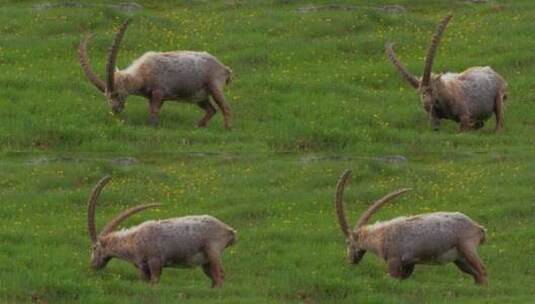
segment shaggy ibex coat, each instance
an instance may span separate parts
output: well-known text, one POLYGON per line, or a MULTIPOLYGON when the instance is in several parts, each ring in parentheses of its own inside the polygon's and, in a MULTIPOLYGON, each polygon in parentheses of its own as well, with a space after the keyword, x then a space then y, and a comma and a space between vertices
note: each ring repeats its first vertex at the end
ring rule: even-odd
POLYGON ((433 62, 442 34, 453 15, 446 16, 438 26, 434 34, 427 55, 423 75, 421 80, 411 74, 397 58, 391 43, 386 44, 386 52, 388 57, 406 81, 419 91, 424 110, 428 113, 433 130, 438 130, 441 119, 449 119, 460 123, 460 130, 478 129, 484 126, 485 121, 494 113, 496 120, 495 132, 504 127, 504 101, 506 97, 507 84, 501 76, 489 67, 472 67, 461 73, 431 74, 433 62))
POLYGON ((204 127, 216 112, 216 110, 210 101, 210 95, 224 114, 224 124, 227 129, 231 127, 230 110, 223 94, 223 87, 230 82, 232 72, 215 57, 205 52, 184 51, 166 52, 148 52, 133 62, 131 66, 123 70, 118 70, 115 64, 119 46, 129 23, 129 19, 120 26, 117 32, 109 51, 106 69, 106 82, 102 81, 91 68, 87 52, 87 45, 90 35, 86 35, 81 41, 79 48, 79 58, 81 66, 88 80, 100 91, 105 95, 113 113, 120 113, 123 109, 128 95, 136 95, 145 97, 149 100, 150 124, 157 124, 159 120, 159 112, 165 100, 177 100, 190 102, 196 104, 205 111, 205 115, 198 123, 198 127, 204 127))
POLYGON ((138 270, 142 279, 158 283, 163 267, 190 267, 201 265, 205 273, 212 281, 212 287, 222 287, 224 276, 221 258, 224 249, 234 243, 236 239, 236 231, 219 220, 209 215, 180 217, 171 219, 146 221, 139 225, 126 229, 115 231, 122 221, 130 216, 147 208, 159 206, 159 204, 150 204, 142 205, 125 210, 106 225, 101 232, 97 235, 95 224, 95 213, 96 203, 102 189, 110 181, 110 176, 105 176, 97 184, 92 191, 88 203, 88 231, 92 243, 91 266, 95 269, 100 269, 106 266, 110 259, 115 257, 133 263, 138 270))
POLYGON ((391 193, 375 202, 361 215, 354 229, 350 231, 345 214, 343 203, 343 194, 346 184, 350 181, 351 171, 347 170, 342 175, 338 183, 335 198, 336 213, 340 227, 346 239, 347 249, 347 256, 350 263, 357 264, 362 258, 366 251, 370 251, 385 260, 388 266, 388 272, 393 277, 403 279, 408 278, 413 272, 415 264, 445 264, 453 261, 460 270, 473 276, 477 284, 486 284, 486 270, 477 253, 477 248, 485 239, 485 229, 462 213, 454 212, 440 212, 424 214, 407 217, 400 217, 371 225, 367 224, 372 215, 387 202, 410 189, 402 189, 391 193))

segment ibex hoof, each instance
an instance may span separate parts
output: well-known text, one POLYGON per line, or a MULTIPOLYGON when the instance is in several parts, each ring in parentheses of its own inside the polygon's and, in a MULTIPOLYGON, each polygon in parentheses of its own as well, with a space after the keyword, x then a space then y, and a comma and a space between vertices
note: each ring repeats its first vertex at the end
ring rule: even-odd
POLYGON ((150 117, 148 121, 149 125, 150 125, 154 127, 158 126, 159 122, 159 119, 155 117, 151 117, 151 119, 150 117))

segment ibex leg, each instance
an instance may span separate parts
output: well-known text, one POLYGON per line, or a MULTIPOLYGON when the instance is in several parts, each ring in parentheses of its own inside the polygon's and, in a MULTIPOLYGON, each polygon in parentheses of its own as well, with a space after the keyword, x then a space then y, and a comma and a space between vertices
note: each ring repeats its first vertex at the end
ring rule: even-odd
POLYGON ((495 132, 496 132, 502 129, 504 125, 504 120, 503 99, 503 93, 500 92, 496 97, 494 111, 495 111, 496 123, 495 132))
POLYGON ((151 278, 151 283, 155 284, 159 282, 160 277, 163 265, 162 264, 160 260, 156 258, 153 258, 148 261, 148 265, 150 270, 151 278))
POLYGON ((210 278, 212 282, 212 286, 213 288, 216 284, 216 280, 212 275, 212 268, 210 263, 207 263, 202 265, 203 272, 204 272, 206 276, 210 278))
POLYGON ((477 283, 478 277, 478 272, 464 259, 462 258, 455 261, 454 262, 457 267, 462 271, 466 273, 471 275, 477 283))
POLYGON ((473 128, 476 130, 480 129, 484 127, 484 121, 479 120, 477 121, 473 124, 473 128))
POLYGON ((469 114, 463 114, 460 118, 460 132, 464 132, 469 131, 471 127, 470 118, 468 115, 469 114))
POLYGON ((440 127, 440 119, 436 113, 434 109, 431 109, 430 114, 429 112, 429 117, 432 129, 435 131, 438 131, 440 127))
POLYGON ((152 94, 151 98, 149 102, 149 110, 150 114, 149 119, 149 124, 155 126, 159 123, 159 113, 161 108, 163 104, 161 93, 158 91, 153 91, 152 94))
POLYGON ((392 258, 388 259, 388 270, 389 274, 391 277, 401 279, 402 277, 402 266, 401 259, 397 258, 392 258))
POLYGON ((151 275, 149 267, 147 263, 145 262, 143 262, 139 264, 138 267, 140 274, 140 278, 145 281, 149 281, 151 277, 151 275))
POLYGON ((198 123, 198 127, 205 127, 210 119, 213 117, 217 110, 212 105, 209 100, 204 100, 206 101, 199 102, 198 105, 201 108, 205 111, 205 115, 203 117, 198 123))
POLYGON ((222 286, 224 279, 224 272, 219 253, 211 248, 207 248, 205 252, 207 258, 209 262, 209 267, 210 275, 211 279, 212 277, 213 283, 212 287, 215 288, 222 287, 222 286))
POLYGON ((464 258, 476 272, 475 279, 477 284, 486 284, 487 280, 486 279, 486 271, 485 267, 477 254, 477 246, 474 242, 466 241, 460 244, 459 249, 460 252, 464 258))
POLYGON ((225 128, 230 130, 231 126, 231 116, 229 107, 225 99, 223 92, 223 87, 222 85, 218 85, 214 83, 210 83, 208 87, 211 94, 214 100, 214 101, 221 110, 223 112, 225 128))
POLYGON ((401 275, 401 279, 405 279, 409 277, 410 277, 414 270, 415 264, 404 264, 406 265, 402 265, 401 275))

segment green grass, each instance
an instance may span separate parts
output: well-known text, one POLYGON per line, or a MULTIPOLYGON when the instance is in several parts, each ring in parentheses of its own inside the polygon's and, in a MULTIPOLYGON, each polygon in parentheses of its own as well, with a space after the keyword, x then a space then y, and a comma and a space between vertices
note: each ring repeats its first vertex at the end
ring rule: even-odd
POLYGON ((383 303, 444 302, 524 302, 532 296, 531 282, 534 278, 531 253, 535 250, 530 223, 535 219, 531 186, 535 164, 488 155, 468 156, 462 159, 419 158, 403 163, 392 163, 379 159, 350 157, 343 159, 299 154, 251 155, 211 155, 207 156, 177 155, 169 157, 147 156, 137 162, 119 164, 113 155, 64 155, 60 156, 9 154, 1 162, 2 231, 3 249, 0 254, 2 301, 23 302, 35 297, 50 302, 80 300, 84 302, 171 302, 181 297, 200 302, 215 298, 227 303, 276 302, 352 302, 359 301, 383 303), (463 275, 452 265, 444 267, 418 267, 411 279, 401 282, 389 278, 384 263, 369 253, 358 267, 347 266, 344 259, 344 242, 335 221, 332 200, 335 182, 340 172, 347 167, 355 169, 353 182, 346 192, 348 210, 352 222, 370 201, 393 189, 406 186, 414 188, 413 192, 384 208, 375 218, 384 220, 398 215, 441 210, 461 210, 488 228, 488 242, 479 250, 490 272, 489 288, 476 287, 468 276, 463 275), (127 225, 136 224, 148 218, 162 218, 188 214, 209 213, 223 219, 239 231, 239 243, 225 252, 224 261, 227 272, 226 286, 220 290, 210 290, 209 283, 200 270, 165 270, 160 285, 153 287, 138 281, 136 268, 115 259, 103 271, 93 272, 88 265, 90 243, 85 228, 85 200, 93 184, 105 173, 115 176, 103 193, 97 213, 97 226, 102 227, 107 220, 122 209, 140 203, 157 201, 164 204, 163 208, 135 216, 127 225))
POLYGON ((304 13, 296 11, 304 3, 276 4, 261 0, 258 4, 231 4, 190 1, 179 5, 148 3, 146 9, 136 14, 121 49, 117 65, 124 67, 147 50, 200 49, 213 53, 234 70, 236 78, 226 92, 234 115, 234 130, 228 133, 223 129, 221 115, 217 115, 206 129, 199 130, 194 126, 202 114, 194 105, 168 102, 164 105, 160 127, 155 130, 147 125, 147 102, 141 98, 131 97, 123 114, 118 117, 112 116, 103 96, 86 81, 77 63, 76 48, 83 32, 96 32, 89 51, 95 70, 103 75, 106 54, 115 26, 128 16, 104 6, 81 8, 32 9, 32 3, 6 4, 0 13, 1 73, 0 111, 3 121, 0 131, 0 144, 3 150, 140 153, 198 151, 339 151, 371 155, 382 153, 410 154, 417 150, 423 153, 438 152, 509 150, 533 145, 532 99, 528 98, 533 86, 528 76, 533 68, 530 31, 534 14, 529 1, 519 3, 472 5, 457 3, 450 9, 427 1, 406 3, 408 14, 385 14, 372 9, 373 4, 364 4, 356 11, 324 11, 304 13), (437 21, 450 10, 456 14, 443 40, 435 66, 437 71, 460 71, 472 65, 491 65, 510 82, 510 101, 507 106, 505 133, 495 136, 492 132, 493 120, 482 131, 458 135, 456 123, 446 122, 439 134, 432 131, 422 110, 416 92, 402 81, 384 55, 383 46, 386 40, 395 42, 400 57, 414 73, 420 74, 429 37, 437 21))
POLYGON ((0 303, 174 303, 179 302, 264 303, 527 303, 534 297, 535 266, 533 260, 535 207, 533 200, 535 125, 532 95, 535 70, 531 31, 535 26, 535 3, 527 0, 471 4, 461 1, 384 1, 405 6, 407 13, 389 14, 376 10, 377 1, 335 1, 339 4, 356 5, 356 10, 325 10, 303 13, 296 10, 311 3, 326 4, 330 1, 145 1, 142 10, 127 14, 106 6, 114 1, 101 1, 96 7, 36 9, 40 1, 1 1, 0 7, 0 303), (481 289, 454 267, 417 267, 413 277, 401 282, 388 277, 384 263, 369 253, 356 268, 345 263, 345 246, 334 216, 333 195, 337 178, 346 167, 354 170, 353 182, 346 192, 347 209, 353 222, 371 201, 399 187, 412 187, 414 191, 384 208, 374 217, 379 220, 402 215, 443 210, 463 212, 488 228, 488 241, 479 251, 488 268, 490 285, 481 289), (124 225, 133 225, 148 219, 207 213, 218 217, 239 231, 239 243, 226 251, 224 259, 227 277, 223 290, 212 290, 201 270, 165 270, 158 287, 139 282, 135 268, 116 259, 98 273, 89 268, 90 243, 86 230, 85 202, 92 186, 103 174, 112 174, 113 180, 104 191, 96 214, 99 228, 121 209, 145 202, 161 202, 165 207, 136 215, 124 225), (194 105, 167 102, 162 109, 160 126, 154 129, 147 124, 147 102, 141 98, 130 97, 123 115, 112 117, 102 95, 86 81, 77 63, 76 48, 83 32, 96 32, 89 51, 95 71, 103 75, 106 52, 116 26, 128 16, 134 17, 119 54, 118 64, 122 69, 147 50, 202 49, 217 56, 236 73, 233 84, 225 90, 234 118, 233 131, 225 131, 219 111, 205 130, 194 126, 203 113, 194 105), (460 71, 474 65, 490 65, 509 82, 505 131, 494 135, 492 119, 481 131, 459 134, 457 123, 445 122, 439 132, 432 132, 415 91, 405 84, 384 56, 384 42, 395 41, 398 55, 413 73, 420 74, 427 45, 437 21, 450 10, 455 14, 441 45, 434 71, 460 71), (389 161, 388 156, 403 156, 406 161, 389 161))

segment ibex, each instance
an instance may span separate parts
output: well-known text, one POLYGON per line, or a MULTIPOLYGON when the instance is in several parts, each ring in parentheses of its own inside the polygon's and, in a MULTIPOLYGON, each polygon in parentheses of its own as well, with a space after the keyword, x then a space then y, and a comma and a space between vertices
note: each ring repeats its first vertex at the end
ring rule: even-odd
POLYGON ((231 121, 229 107, 223 94, 223 87, 231 81, 231 69, 222 64, 217 58, 205 52, 184 51, 166 52, 147 52, 135 61, 127 68, 123 70, 118 70, 115 65, 119 47, 130 20, 126 20, 119 28, 109 50, 106 67, 106 82, 102 81, 92 69, 87 53, 87 43, 91 36, 88 34, 83 37, 79 46, 79 60, 86 77, 96 88, 104 94, 114 114, 120 113, 124 108, 126 98, 130 95, 142 96, 148 99, 150 116, 149 123, 153 125, 159 124, 159 112, 165 100, 176 100, 185 101, 196 104, 205 111, 205 115, 198 123, 198 127, 204 127, 216 112, 216 110, 210 101, 210 95, 223 113, 224 119, 224 125, 228 130, 231 126, 231 121))
POLYGON ((88 231, 92 243, 91 266, 96 270, 104 268, 112 257, 118 258, 133 263, 138 270, 142 279, 154 283, 158 283, 163 267, 190 267, 201 265, 204 272, 212 281, 212 287, 221 287, 224 279, 221 257, 224 249, 234 243, 237 235, 236 231, 216 218, 207 215, 197 216, 190 216, 154 221, 147 221, 131 228, 115 231, 122 221, 134 214, 148 208, 160 206, 157 204, 149 204, 141 205, 125 210, 108 223, 97 236, 95 224, 95 210, 97 200, 103 188, 110 180, 110 176, 105 176, 94 186, 88 201, 88 231))
POLYGON ((411 74, 397 58, 391 43, 386 44, 386 55, 407 82, 419 91, 424 110, 427 112, 434 130, 439 129, 441 119, 453 120, 460 123, 460 131, 482 128, 486 120, 494 113, 496 120, 495 132, 499 130, 504 126, 504 102, 507 96, 506 92, 507 84, 501 76, 490 67, 472 67, 461 73, 431 74, 432 67, 437 48, 443 33, 453 15, 449 14, 441 21, 432 37, 432 41, 427 53, 423 75, 420 79, 411 74))
POLYGON ((351 171, 345 170, 338 182, 335 197, 336 212, 339 224, 346 239, 348 261, 352 264, 358 264, 367 250, 386 260, 390 276, 401 279, 408 278, 412 273, 416 264, 444 264, 452 262, 462 271, 473 276, 477 284, 486 284, 486 270, 477 253, 477 248, 485 239, 485 229, 462 213, 454 212, 438 212, 405 217, 400 217, 371 225, 367 224, 372 215, 386 203, 411 189, 402 189, 391 193, 376 201, 362 214, 352 232, 350 231, 346 218, 342 200, 344 189, 350 179, 351 171))

